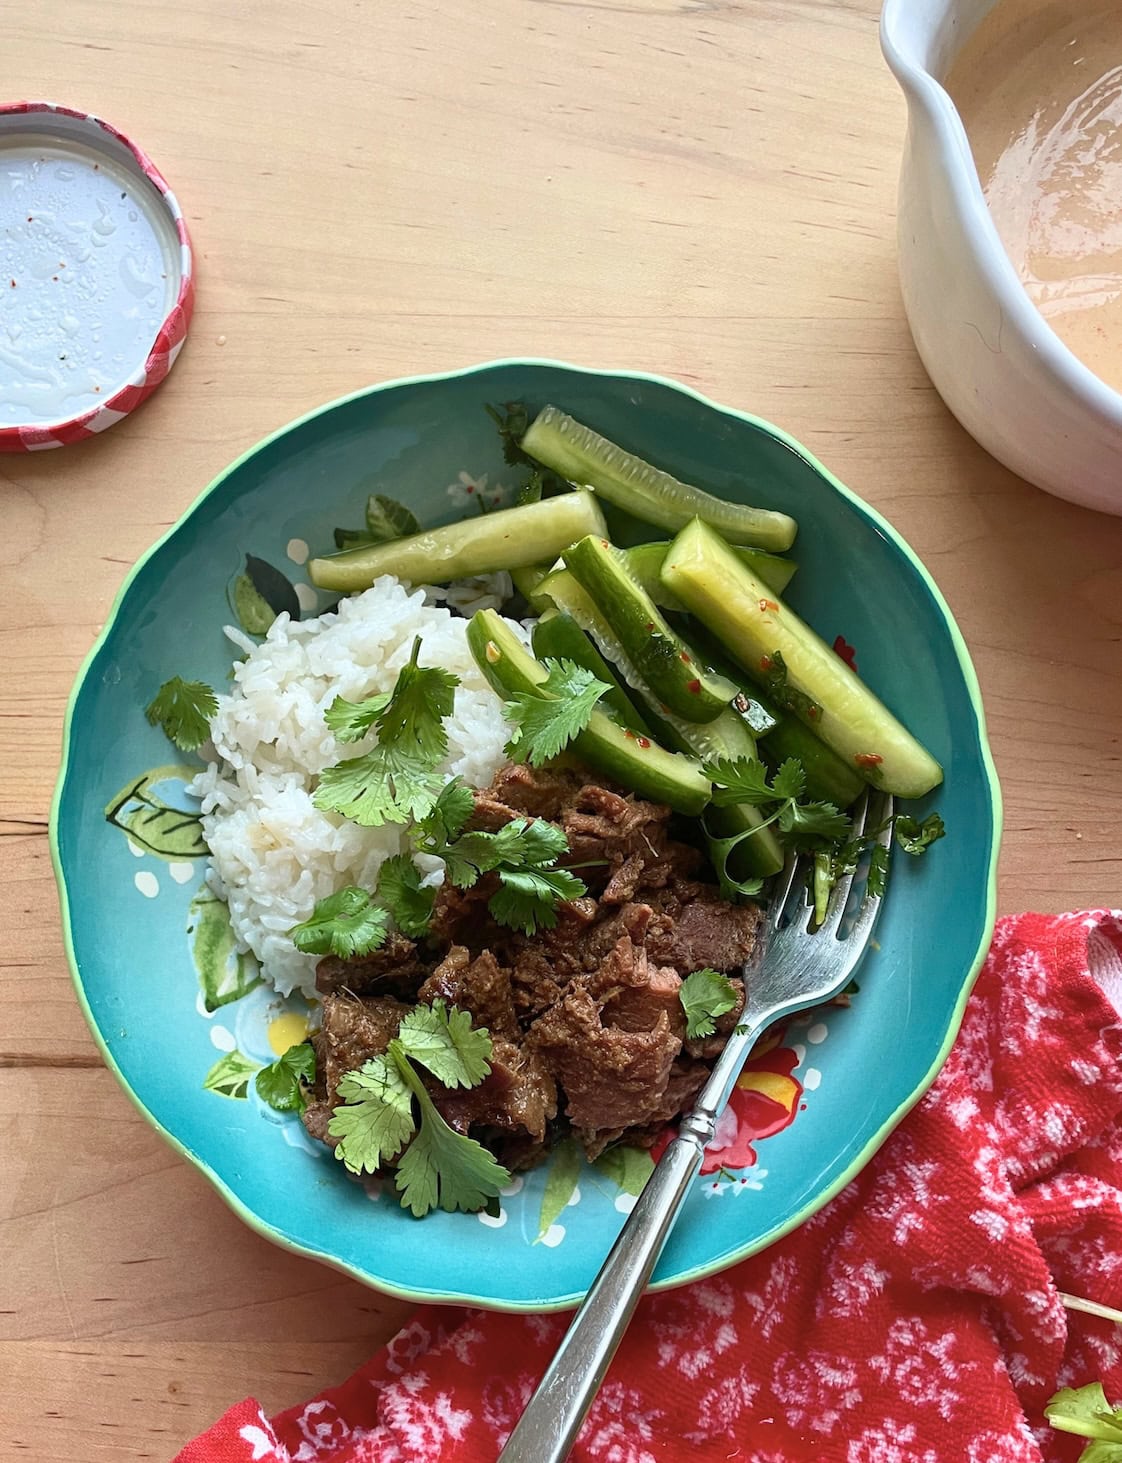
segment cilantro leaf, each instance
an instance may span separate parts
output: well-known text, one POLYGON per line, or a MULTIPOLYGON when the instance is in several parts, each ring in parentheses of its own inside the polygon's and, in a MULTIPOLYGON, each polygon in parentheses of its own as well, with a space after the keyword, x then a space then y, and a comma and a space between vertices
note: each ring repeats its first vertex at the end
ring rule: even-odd
POLYGON ((441 775, 421 761, 402 754, 393 746, 380 745, 360 757, 348 759, 323 770, 312 798, 313 804, 322 810, 335 811, 363 826, 373 827, 386 823, 405 823, 413 819, 423 819, 433 808, 443 782, 441 775))
POLYGON ((315 1053, 310 1043, 304 1042, 291 1047, 272 1063, 258 1071, 255 1080, 256 1091, 263 1101, 278 1111, 303 1111, 306 1105, 303 1084, 310 1084, 315 1081, 316 1067, 315 1053))
POLYGON ((767 771, 762 762, 746 758, 735 761, 723 758, 705 766, 704 771, 714 784, 712 803, 718 807, 745 803, 755 806, 761 806, 776 800, 779 795, 768 782, 767 771))
POLYGON ((434 905, 435 889, 422 887, 420 874, 411 858, 405 854, 398 854, 388 859, 382 864, 378 878, 378 897, 388 909, 401 933, 413 939, 421 938, 428 930, 434 905))
POLYGON ((216 714, 218 707, 217 696, 207 684, 196 681, 186 682, 179 677, 173 677, 162 685, 144 713, 150 725, 161 725, 169 739, 184 752, 195 752, 210 736, 209 720, 216 714))
POLYGON ((716 1018, 733 1009, 737 1002, 737 994, 727 977, 711 968, 704 968, 689 975, 679 987, 679 999, 685 1013, 687 1026, 687 1038, 691 1039, 714 1034, 716 1018))
POLYGON ((838 810, 834 804, 827 802, 791 802, 779 813, 778 826, 783 833, 793 835, 788 841, 798 847, 808 841, 845 839, 852 826, 850 818, 838 810))
POLYGON ((1107 1449, 1088 1448, 1081 1456, 1080 1463, 1091 1456, 1105 1463, 1107 1459, 1122 1458, 1122 1409, 1112 1410, 1101 1383, 1095 1382, 1078 1389, 1063 1389, 1056 1394, 1044 1409, 1044 1414, 1052 1428, 1092 1440, 1099 1444, 1114 1445, 1107 1449))
POLYGON ((936 812, 932 812, 921 823, 909 815, 898 815, 895 820, 895 836, 900 845, 906 853, 915 856, 922 855, 931 844, 945 836, 945 827, 941 816, 936 812))
POLYGON ((772 786, 774 796, 779 799, 797 800, 804 795, 806 787, 806 777, 802 762, 790 757, 780 765, 774 776, 772 786))
POLYGON ((412 1103, 413 1090, 403 1071, 409 1064, 394 1060, 392 1041, 388 1053, 369 1060, 359 1070, 346 1074, 338 1084, 338 1094, 344 1101, 335 1108, 328 1125, 328 1134, 340 1140, 334 1149, 335 1155, 353 1174, 375 1173, 399 1152, 415 1130, 412 1103))
POLYGON ((335 955, 345 959, 365 955, 384 944, 388 928, 388 919, 385 911, 375 906, 367 892, 351 885, 317 902, 310 918, 292 928, 289 932, 295 946, 302 953, 310 955, 335 955))
POLYGON ((447 1088, 474 1087, 490 1073, 491 1038, 486 1028, 473 1028, 471 1014, 455 1007, 447 1008, 443 1000, 437 999, 430 1006, 418 1005, 401 1020, 398 1039, 409 1057, 421 1063, 447 1088))
POLYGON ((882 844, 874 843, 870 853, 870 864, 867 879, 867 892, 874 897, 882 897, 886 890, 889 868, 889 849, 882 844))
POLYGON ((420 823, 421 838, 428 843, 444 844, 458 837, 474 810, 474 798, 471 788, 464 784, 459 778, 455 778, 444 786, 429 813, 420 823))
POLYGON ((568 840, 561 828, 543 819, 517 818, 500 828, 492 837, 498 861, 527 863, 537 867, 553 864, 560 856, 568 851, 568 840))
POLYGON ((519 402, 505 403, 501 409, 486 403, 484 408, 498 428, 505 462, 509 465, 530 464, 536 466, 533 460, 522 449, 521 440, 528 430, 530 419, 526 406, 519 402))
POLYGON ((391 698, 391 693, 382 693, 356 703, 337 696, 324 713, 324 721, 338 741, 349 743, 360 740, 370 732, 379 716, 383 713, 391 698))
POLYGON ((384 746, 391 746, 408 756, 413 757, 433 767, 447 752, 448 740, 442 721, 452 713, 458 677, 438 667, 422 667, 417 663, 422 642, 419 636, 414 641, 410 660, 400 671, 388 703, 377 719, 379 743, 384 746))
POLYGON ((370 752, 324 769, 312 798, 316 807, 337 812, 366 827, 422 819, 432 810, 444 781, 434 770, 447 751, 448 742, 442 721, 452 712, 458 678, 441 668, 419 666, 420 637, 415 638, 409 662, 402 667, 389 697, 377 696, 359 704, 337 699, 324 715, 328 725, 341 740, 353 741, 376 729, 379 744, 370 752))
POLYGON ((532 693, 519 693, 504 706, 505 715, 517 724, 505 751, 514 759, 539 768, 553 758, 586 728, 599 699, 612 688, 588 670, 569 660, 546 659, 544 664, 548 672, 547 680, 532 693))
POLYGON ((567 869, 499 868, 500 887, 488 902, 488 909, 499 924, 533 935, 540 929, 556 927, 557 919, 556 903, 581 897, 586 891, 584 883, 567 869))
POLYGON ((391 1051, 417 1102, 421 1117, 420 1127, 398 1164, 395 1182, 402 1196, 402 1206, 410 1209, 416 1217, 421 1217, 437 1205, 447 1211, 476 1212, 510 1183, 510 1173, 477 1141, 454 1131, 440 1115, 426 1089, 403 1056, 396 1052, 391 1042, 391 1051))
POLYGON ((569 850, 564 831, 544 819, 516 818, 495 832, 469 831, 451 839, 442 836, 437 824, 443 820, 434 816, 422 825, 421 850, 444 859, 446 878, 459 889, 471 888, 484 874, 497 873, 500 885, 487 904, 496 922, 533 934, 538 928, 552 928, 557 922, 556 903, 580 897, 587 892, 585 884, 568 870, 554 868, 558 858, 569 850))

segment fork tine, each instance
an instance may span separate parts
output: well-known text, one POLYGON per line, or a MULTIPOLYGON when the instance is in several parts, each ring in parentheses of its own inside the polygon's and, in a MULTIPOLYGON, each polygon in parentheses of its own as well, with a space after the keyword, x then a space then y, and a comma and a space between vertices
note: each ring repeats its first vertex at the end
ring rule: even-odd
POLYGON ((782 869, 776 877, 776 882, 769 902, 768 923, 771 928, 777 928, 790 895, 800 862, 797 854, 789 853, 782 869))
MULTIPOLYGON (((841 924, 848 902, 856 871, 856 869, 840 878, 831 893, 823 923, 814 931, 818 935, 836 934, 841 924)), ((870 826, 878 826, 871 817, 872 800, 867 790, 861 797, 853 812, 853 837, 862 838, 870 826)))

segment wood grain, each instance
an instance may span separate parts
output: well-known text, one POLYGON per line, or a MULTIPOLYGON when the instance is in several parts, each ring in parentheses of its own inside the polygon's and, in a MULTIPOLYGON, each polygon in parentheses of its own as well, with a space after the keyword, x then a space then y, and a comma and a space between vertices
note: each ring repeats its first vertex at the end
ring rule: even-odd
POLYGON ((233 456, 299 412, 381 378, 521 353, 661 371, 781 423, 891 519, 927 562, 957 614, 981 677, 1008 812, 999 897, 1003 911, 1116 902, 1121 875, 1122 525, 1044 497, 991 462, 949 418, 919 366, 899 304, 894 255, 894 196, 905 109, 876 47, 877 0, 446 0, 373 6, 342 0, 165 1, 0 0, 5 92, 84 105, 127 129, 154 155, 185 205, 200 259, 199 305, 189 344, 166 387, 135 417, 76 449, 0 459, 0 879, 0 1115, 0 1455, 41 1460, 170 1458, 184 1440, 247 1392, 275 1410, 342 1378, 399 1325, 408 1308, 265 1244, 233 1218, 207 1184, 155 1138, 102 1067, 69 988, 45 835, 66 694, 128 567, 233 456))

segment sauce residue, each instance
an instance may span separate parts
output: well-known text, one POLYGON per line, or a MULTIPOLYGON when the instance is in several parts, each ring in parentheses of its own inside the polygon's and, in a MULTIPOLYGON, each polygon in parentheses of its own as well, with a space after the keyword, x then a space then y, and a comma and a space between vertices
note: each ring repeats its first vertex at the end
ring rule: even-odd
POLYGON ((1003 243, 1033 303, 1068 347, 1106 383, 1122 391, 1122 5, 1113 0, 1000 0, 965 44, 944 83, 965 124, 986 199, 1003 243))

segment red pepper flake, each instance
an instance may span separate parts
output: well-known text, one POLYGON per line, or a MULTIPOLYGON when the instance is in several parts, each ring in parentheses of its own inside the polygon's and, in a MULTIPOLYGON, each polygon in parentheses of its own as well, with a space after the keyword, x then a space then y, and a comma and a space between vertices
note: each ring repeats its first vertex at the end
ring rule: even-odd
POLYGON ((680 653, 680 660, 684 663, 689 665, 691 658, 687 652, 684 651, 680 653))
POLYGON ((646 630, 649 632, 653 632, 655 627, 654 622, 648 621, 646 624, 646 630))
POLYGON ((811 704, 806 710, 806 714, 809 720, 815 721, 819 719, 821 715, 821 707, 815 704, 811 704))
POLYGON ((762 597, 759 601, 759 608, 762 613, 769 611, 778 611, 779 607, 778 603, 773 600, 762 597))
POLYGON ((700 694, 701 690, 701 684, 699 679, 693 679, 687 682, 687 686, 686 689, 692 694, 700 694))
POLYGON ((773 663, 771 657, 767 655, 760 658, 760 669, 765 672, 770 671, 773 663))
POLYGON ((835 639, 832 647, 834 651, 853 671, 857 671, 855 648, 847 643, 842 635, 838 635, 835 639))
POLYGON ((643 737, 638 737, 638 746, 643 749, 648 749, 651 745, 650 739, 643 737))
POLYGON ((33 222, 33 218, 32 214, 27 216, 27 220, 28 224, 33 222))
POLYGON ((858 753, 854 755, 854 761, 857 766, 864 768, 871 768, 880 765, 884 759, 880 754, 872 753, 858 753))
POLYGON ((17 283, 14 278, 10 280, 10 286, 13 290, 17 287, 17 283))
POLYGON ((636 736, 635 732, 629 728, 625 728, 624 732, 625 738, 635 740, 636 736))
POLYGON ((610 547, 609 541, 605 539, 601 539, 602 546, 606 549, 610 547))
POLYGON ((101 389, 100 385, 95 385, 93 389, 95 393, 100 393, 101 389))

